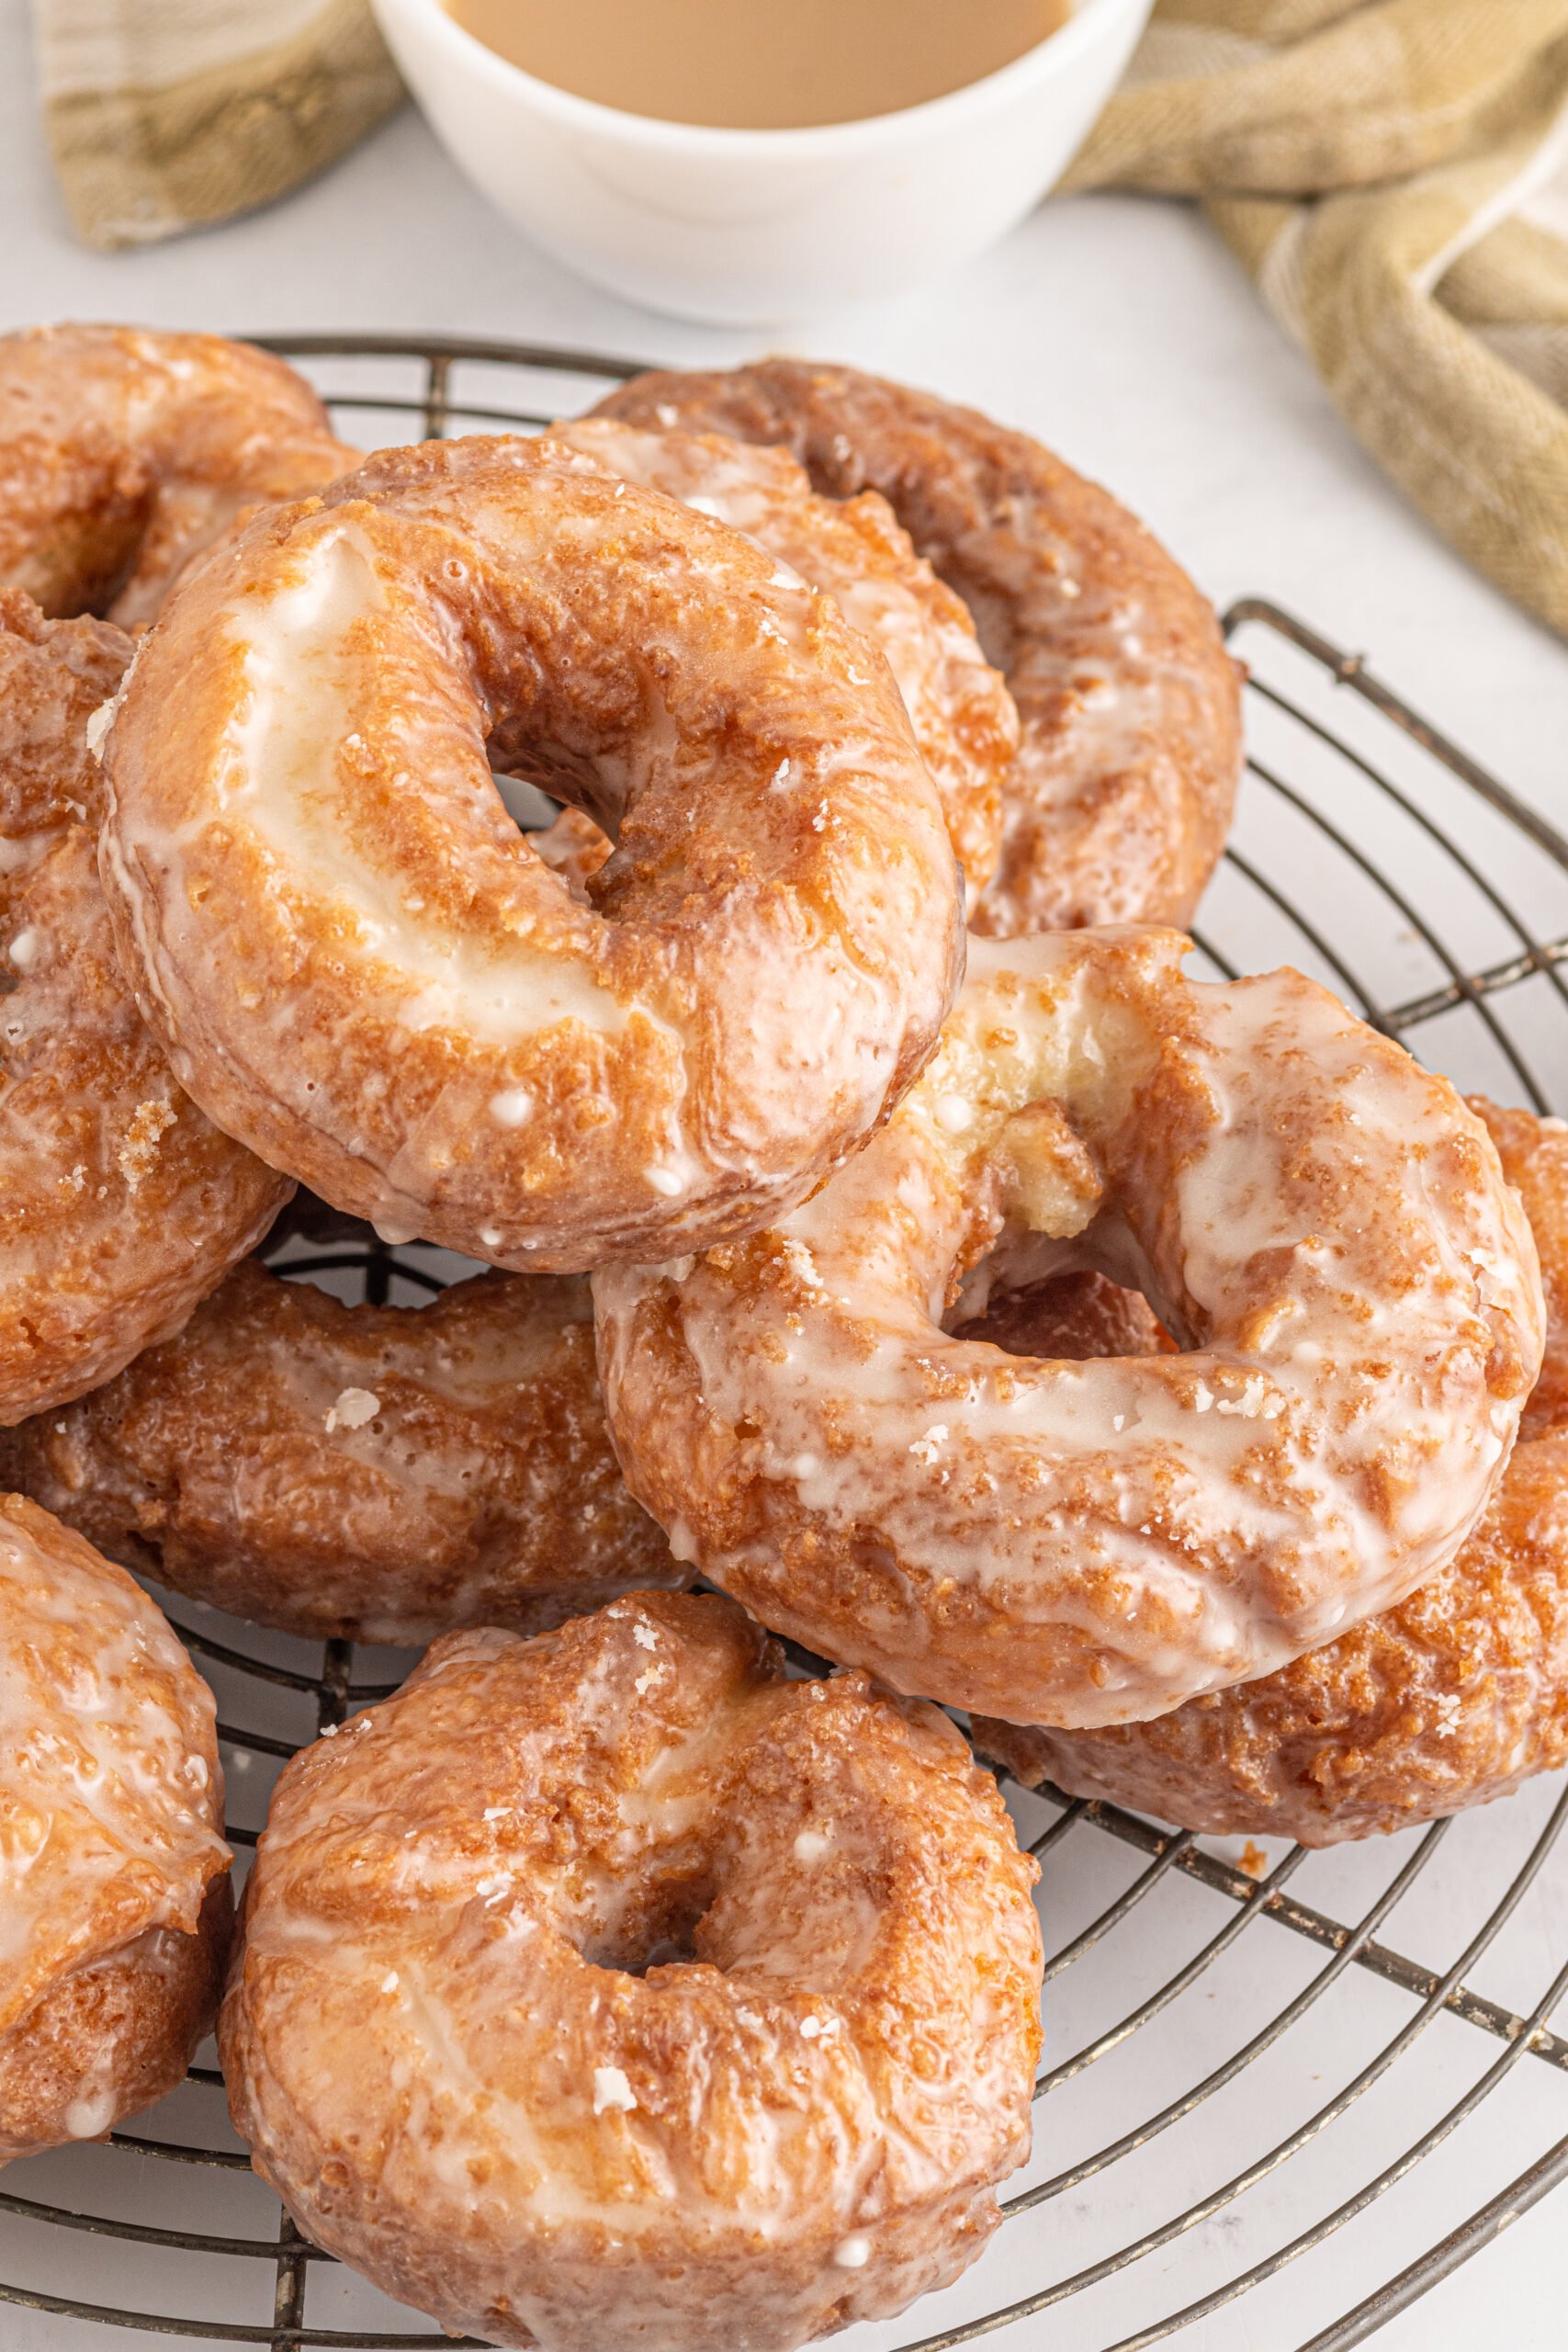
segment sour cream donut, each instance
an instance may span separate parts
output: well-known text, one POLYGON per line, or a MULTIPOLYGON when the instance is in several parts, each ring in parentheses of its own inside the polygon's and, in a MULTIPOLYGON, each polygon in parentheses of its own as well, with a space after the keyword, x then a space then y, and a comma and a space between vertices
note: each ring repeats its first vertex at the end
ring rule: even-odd
POLYGON ((1224 843, 1242 760, 1238 670, 1226 652, 1212 608, 1163 548, 1120 504, 1039 444, 970 410, 849 368, 773 358, 728 373, 648 373, 612 393, 592 413, 649 426, 701 427, 791 449, 820 492, 844 499, 872 489, 886 499, 918 550, 972 610, 985 652, 1007 678, 1022 726, 1021 748, 1003 786, 1003 838, 997 876, 969 915, 971 929, 1002 938, 1057 927, 1131 922, 1188 922, 1224 843))
POLYGON ((1529 1231, 1484 1130, 1450 1088, 1292 971, 1213 986, 1185 978, 1179 934, 1121 930, 973 945, 971 973, 934 1062, 883 1134, 808 1204, 771 1230, 702 1258, 594 1277, 601 1369, 612 1432, 629 1485, 686 1556, 773 1628, 908 1690, 1018 1722, 1093 1726, 1159 1714, 1198 1692, 1260 1674, 1395 1600, 1450 1560, 1487 1503, 1540 1361, 1540 1291, 1529 1231), (1188 1353, 1076 1363, 1016 1358, 942 1331, 984 1308, 986 1294, 1077 1262, 1133 1276, 1188 1353))
POLYGON ((1206 1832, 1284 1836, 1314 1847, 1400 1829, 1495 1799, 1568 1760, 1568 1398, 1562 1375, 1568 1358, 1568 1129, 1476 1101, 1510 1180, 1519 1187, 1540 1247, 1549 1312, 1547 1365, 1525 1412, 1519 1441, 1484 1518, 1453 1561, 1399 1605, 1267 1679, 1199 1699, 1154 1723, 1064 1734, 976 1719, 975 1739, 1030 1786, 1047 1777, 1076 1795, 1108 1798, 1206 1832))
POLYGON ((304 380, 280 359, 246 345, 207 334, 157 333, 121 326, 70 324, 0 336, 0 585, 26 590, 52 616, 98 610, 129 628, 153 617, 176 574, 247 506, 307 494, 359 462, 359 453, 337 442, 321 402, 304 380))
POLYGON ((231 1918, 213 1700, 155 1608, 128 1575, 28 1501, 0 1496, 0 2163, 72 2140, 100 2138, 119 2120, 159 2098, 178 2081, 216 2007, 231 1918))
POLYGON ((132 648, 122 632, 96 621, 47 622, 26 595, 0 591, 0 1422, 12 1422, 106 1382, 142 1348, 179 1329, 197 1302, 266 1228, 291 1187, 214 1126, 182 1091, 138 1013, 116 958, 98 876, 99 771, 88 746, 93 714, 116 689, 132 648))
POLYGON ((1018 749, 1019 717, 1002 678, 985 662, 967 608, 917 554, 884 498, 869 491, 847 502, 818 496, 804 470, 783 447, 749 447, 724 435, 656 431, 591 418, 553 424, 548 433, 615 476, 663 492, 741 530, 815 587, 832 596, 845 618, 887 659, 942 805, 952 842, 973 892, 983 888, 996 868, 1002 820, 1001 787, 1018 749))
POLYGON ((147 1351, 96 1394, 0 1434, 0 1480, 31 1495, 107 1553, 180 1591, 295 1634, 415 1645, 462 1625, 503 1624, 532 1633, 635 1587, 689 1583, 658 1528, 627 1494, 607 1436, 594 1362, 591 1300, 584 1277, 490 1275, 456 1284, 425 1307, 350 1306, 305 1282, 285 1281, 251 1259, 235 1269, 176 1337, 147 1351))
POLYGON ((555 1271, 707 1245, 792 1206, 883 1119, 931 1051, 963 961, 959 879, 939 807, 887 668, 831 605, 741 535, 552 445, 509 436, 385 453, 316 501, 264 514, 179 589, 139 654, 107 741, 112 805, 103 864, 121 952, 182 1082, 221 1125, 342 1209, 498 1264, 555 1271), (593 909, 580 905, 521 836, 496 793, 491 768, 522 774, 592 810, 623 851, 593 909))
POLYGON ((635 2340, 642 2352, 782 2352, 852 2321, 888 2316, 966 2267, 998 2221, 993 2187, 1027 2156, 1042 1964, 1032 1879, 993 1786, 943 1716, 876 1690, 864 1674, 796 1682, 739 1610, 717 1597, 637 1594, 528 1642, 495 1629, 444 1637, 398 1695, 293 1759, 281 1776, 246 1894, 243 1940, 219 2025, 232 2114, 260 2171, 315 2241, 451 2331, 551 2352, 590 2352, 635 2340))

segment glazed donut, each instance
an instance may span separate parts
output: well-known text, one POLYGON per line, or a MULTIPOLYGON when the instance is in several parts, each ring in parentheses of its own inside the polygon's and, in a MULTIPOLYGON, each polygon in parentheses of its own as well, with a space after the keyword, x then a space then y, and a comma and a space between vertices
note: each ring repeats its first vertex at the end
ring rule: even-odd
POLYGON ((871 488, 886 498, 917 549, 972 610, 984 650, 1006 677, 1021 720, 1021 747, 1003 788, 1003 835, 998 873, 969 915, 971 929, 1000 938, 1062 926, 1141 922, 1187 923, 1223 849, 1242 762, 1238 675, 1207 602, 1158 543, 1117 503, 1027 435, 999 427, 977 413, 848 368, 774 358, 725 374, 649 373, 615 390, 592 413, 648 426, 701 427, 791 449, 820 492, 845 499, 871 488))
POLYGON ((1206 1832, 1284 1836, 1314 1847, 1405 1827, 1500 1797, 1568 1758, 1568 1398, 1562 1379, 1568 1351, 1568 1128, 1476 1101, 1510 1180, 1520 1188, 1540 1250, 1548 1306, 1548 1356, 1506 1471, 1481 1523, 1453 1561, 1399 1605, 1264 1679, 1195 1700, 1155 1723, 1065 1734, 976 1720, 976 1741, 1031 1786, 1048 1777, 1073 1794, 1111 1799, 1206 1832))
POLYGON ((1540 1294, 1529 1231, 1484 1130, 1451 1089, 1292 971, 1213 986, 1185 978, 1179 934, 1132 929, 971 944, 971 972, 935 1061, 880 1136, 788 1221, 703 1258, 594 1276, 600 1364, 612 1434, 629 1485, 686 1557, 774 1629, 907 1690, 1021 1723, 1096 1725, 1159 1714, 1198 1692, 1259 1674, 1399 1598, 1450 1558, 1488 1501, 1540 1360, 1540 1294), (1021 1360, 942 1332, 984 1309, 987 1295, 1077 1263, 1134 1279, 1187 1352, 1084 1363, 1021 1360))
POLYGON ((460 1626, 500 1623, 532 1633, 633 1587, 689 1583, 657 1527, 627 1494, 608 1440, 594 1363, 591 1301, 583 1277, 490 1275, 458 1283, 421 1309, 347 1306, 307 1283, 284 1281, 252 1259, 235 1269, 176 1338, 149 1351, 96 1394, 0 1434, 0 1479, 32 1496, 107 1553, 177 1590, 296 1634, 413 1645, 460 1626))
POLYGON ((953 845, 973 890, 983 888, 996 868, 1002 816, 1001 788, 1019 745, 1019 717, 1004 683, 982 655, 967 609, 915 552, 884 498, 869 492, 845 503, 818 496, 800 465, 782 447, 749 447, 724 435, 653 431, 592 418, 552 424, 547 432, 614 475, 671 495, 741 530, 811 585, 829 594, 848 621, 884 653, 899 689, 918 742, 942 801, 953 845))
POLYGON ((62 325, 0 336, 0 585, 24 590, 54 616, 97 610, 129 628, 152 619, 181 569, 221 535, 243 508, 309 493, 359 462, 359 453, 340 444, 314 391, 284 362, 252 346, 209 334, 170 334, 104 325, 62 325))
POLYGON ((128 1575, 24 1498, 0 1496, 0 2163, 69 2141, 103 2137, 118 2120, 157 2100, 179 2080, 216 2007, 231 1919, 213 1700, 155 1608, 128 1575))
POLYGON ((96 868, 102 784, 87 741, 91 715, 116 688, 131 649, 120 631, 96 621, 46 622, 27 596, 0 589, 0 1423, 13 1421, 102 1384, 143 1347, 178 1329, 231 1263, 262 1236, 291 1187, 215 1128, 180 1091, 134 1007, 115 956, 96 868))
POLYGON ((183 1084, 231 1134, 392 1238, 423 1237, 493 1263, 556 1271, 707 1244, 792 1206, 883 1118, 931 1052, 962 966, 960 882, 935 796, 887 668, 835 609, 739 534, 553 445, 512 437, 387 452, 313 502, 265 513, 179 589, 141 651, 111 726, 104 870, 122 956, 183 1084), (620 834, 621 854, 583 909, 526 844, 495 791, 491 770, 526 774, 620 834))
POLYGON ((998 2222, 994 2186, 1027 2157, 1042 1962, 1032 1880, 995 1789, 945 1717, 877 1690, 864 1674, 796 1682, 739 1610, 717 1597, 637 1594, 528 1642, 494 1629, 444 1637, 398 1695, 295 1758, 280 1778, 245 1900, 243 1939, 219 2025, 232 2114, 254 2163, 313 2240, 449 2330, 547 2351, 782 2352, 849 2322, 889 2315, 967 2267, 998 2222))

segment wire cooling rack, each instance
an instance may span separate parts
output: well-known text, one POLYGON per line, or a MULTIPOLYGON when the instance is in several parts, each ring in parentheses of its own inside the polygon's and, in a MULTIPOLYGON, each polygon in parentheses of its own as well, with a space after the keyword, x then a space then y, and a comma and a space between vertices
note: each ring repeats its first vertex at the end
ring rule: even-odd
MULTIPOLYGON (((845 2352, 941 2352, 987 2335, 1030 2352, 1130 2352, 1183 2335, 1205 2351, 1347 2352, 1448 2275, 1568 2174, 1568 2042, 1550 2023, 1568 1983, 1568 1873, 1558 1852, 1568 1789, 1540 1781, 1484 1814, 1327 1855, 1211 1838, 1055 1792, 1006 1792, 1043 1871, 1048 2035, 1032 2163, 1006 2201, 1007 2225, 967 2278, 897 2323, 853 2332, 845 2352)), ((1328 981, 1365 1017, 1467 1086, 1539 1109, 1568 1109, 1568 842, 1386 689, 1362 662, 1262 600, 1235 605, 1225 626, 1250 664, 1249 764, 1232 845, 1203 905, 1199 960, 1226 975, 1291 960, 1328 981)), ((0 2324, 6 2346, 103 2346, 113 2329, 229 2344, 407 2352, 452 2344, 302 2240, 247 2168, 209 2050, 175 2097, 104 2143, 54 2151, 5 2175, 1 2301, 32 2315, 0 2324)), ((319 377, 344 435, 369 446, 457 431, 525 428, 580 407, 632 365, 551 348, 312 337, 276 345, 319 377)), ((298 1644, 170 1595, 170 1614, 218 1690, 234 1844, 243 1868, 279 1763, 301 1742, 396 1684, 408 1660, 341 1644, 298 1644)), ((465 1269, 430 1249, 389 1250, 364 1228, 289 1223, 273 1261, 349 1295, 412 1304, 465 1269)))

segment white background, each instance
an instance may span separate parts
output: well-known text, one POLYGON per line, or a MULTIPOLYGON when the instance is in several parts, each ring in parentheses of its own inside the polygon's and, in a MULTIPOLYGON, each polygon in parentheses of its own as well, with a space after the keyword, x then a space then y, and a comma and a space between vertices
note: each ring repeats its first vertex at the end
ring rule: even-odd
MULTIPOLYGON (((1568 822, 1568 653, 1465 569, 1374 469, 1339 424, 1305 363, 1270 322, 1228 255, 1192 213, 1170 205, 1102 197, 1047 208, 964 276, 874 311, 800 324, 786 346, 851 360, 932 386, 1034 430, 1138 509, 1222 605, 1244 591, 1269 594, 1347 645, 1368 650, 1387 680, 1562 823, 1568 822)), ((521 243, 468 188, 411 110, 327 178, 279 208, 220 232, 130 255, 98 257, 74 244, 66 227, 35 125, 24 0, 0 0, 0 328, 71 316, 243 332, 353 328, 554 341, 674 362, 731 361, 770 340, 682 327, 596 296, 521 243)), ((1567 2336, 1559 2245, 1564 2209, 1551 2199, 1378 2339, 1398 2352, 1457 2352, 1479 2345, 1556 2352, 1567 2336)), ((1360 2274, 1296 2317, 1288 2290, 1197 2327, 1180 2341, 1204 2352, 1285 2352, 1365 2290, 1360 2274)), ((148 2337, 61 2326, 0 2309, 0 2346, 145 2345, 148 2337)), ((991 2341, 1012 2347, 1098 2345, 1061 2324, 1030 2323, 991 2341)), ((1283 2201, 1261 2236, 1229 2248, 1250 2260, 1306 2219, 1283 2201)), ((1046 2268, 1008 2270, 995 2301, 1074 2267, 1072 2245, 1046 2268)), ((1491 2190, 1504 2172, 1437 2209, 1427 2240, 1491 2190)), ((1423 2243, 1418 2182, 1414 2233, 1392 2250, 1391 2269, 1423 2243)), ((1559 2106, 1549 2137, 1568 2129, 1568 2088, 1547 2077, 1559 2106)), ((1134 2226, 1172 2207, 1156 2193, 1132 2212, 1134 2226)), ((1074 2205, 1074 2224, 1095 2207, 1092 2186, 1074 2205)), ((1568 1070, 1548 1073, 1568 1109, 1568 1070)), ((1523 2164, 1544 2143, 1538 2132, 1517 2157, 1523 2164)), ((355 2324, 321 2306, 322 2324, 355 2324)))

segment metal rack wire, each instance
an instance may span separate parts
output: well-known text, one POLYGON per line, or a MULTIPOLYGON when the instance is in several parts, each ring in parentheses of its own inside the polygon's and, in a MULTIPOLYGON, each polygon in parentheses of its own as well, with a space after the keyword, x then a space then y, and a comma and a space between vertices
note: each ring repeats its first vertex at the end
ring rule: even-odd
MULTIPOLYGON (((1142 2352, 1250 2297, 1281 2346, 1347 2352, 1452 2271, 1568 2174, 1568 2041, 1550 2022, 1568 1985, 1568 1885, 1558 1853, 1568 1799, 1554 1784, 1466 1821, 1323 1858, 1292 1846, 1269 1855, 1047 1791, 1008 1793, 1043 1871, 1048 1927, 1064 1926, 1046 1965, 1050 2064, 1039 2081, 1038 2158, 1011 2199, 997 2252, 922 2314, 846 2340, 879 2352, 943 2352, 1007 2327, 1010 2343, 1078 2352, 1142 2352), (1418 2212, 1392 2226, 1403 2184, 1462 2142, 1467 2159, 1443 2188, 1454 2222, 1434 2244, 1418 2212), (1261 2076, 1269 2125, 1252 2152, 1226 2101, 1261 2076), (1147 2165, 1176 2146, 1184 2180, 1213 2179, 1173 2209, 1147 2165), (1384 2094, 1419 2067, 1423 2127, 1408 2137, 1384 2094), (1303 2059, 1348 2041, 1332 2089, 1315 2092, 1303 2059), (1286 2272, 1315 2282, 1287 2304, 1269 2297, 1286 2272), (1372 2009, 1349 2019, 1348 1986, 1378 1988, 1372 2009), (1396 2259, 1360 2230, 1374 2212, 1396 2259), (1475 2172, 1499 2177, 1475 2203, 1475 2172)), ((1234 605, 1225 627, 1249 658, 1252 757, 1234 841, 1203 907, 1200 955, 1224 974, 1290 959, 1324 977, 1375 1025, 1500 1099, 1568 1110, 1568 842, 1349 656, 1268 602, 1234 605)), ((64 2150, 6 2175, 1 2301, 61 2324, 47 2343, 104 2342, 94 2325, 209 2342, 400 2352, 452 2344, 365 2290, 281 2219, 223 2120, 220 2075, 199 2064, 175 2099, 101 2146, 64 2150)), ((588 354, 497 344, 300 336, 274 345, 320 376, 344 435, 367 441, 537 425, 636 368, 588 354)), ((254 1848, 268 1772, 301 1741, 396 1685, 400 1662, 336 1642, 309 1646, 175 1600, 170 1614, 218 1690, 237 1851, 254 1848)), ((428 1250, 390 1250, 367 1231, 322 1242, 295 1229, 274 1255, 286 1269, 378 1302, 430 1294, 457 1269, 428 1250)))

